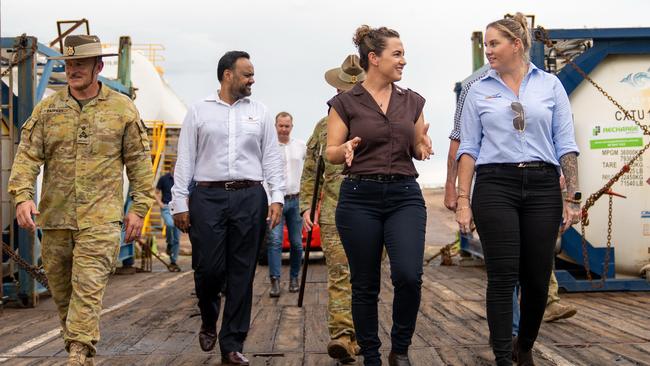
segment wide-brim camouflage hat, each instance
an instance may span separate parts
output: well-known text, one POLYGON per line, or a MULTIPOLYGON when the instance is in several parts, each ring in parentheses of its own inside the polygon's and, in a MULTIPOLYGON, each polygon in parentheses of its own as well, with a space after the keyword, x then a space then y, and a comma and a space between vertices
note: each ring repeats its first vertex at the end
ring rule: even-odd
POLYGON ((325 74, 325 80, 332 86, 338 89, 346 91, 350 89, 358 82, 365 80, 366 75, 364 70, 360 65, 360 61, 358 55, 348 55, 340 67, 329 70, 325 74))
POLYGON ((49 58, 53 60, 66 60, 96 57, 118 56, 118 53, 102 53, 102 46, 99 37, 92 35, 71 35, 65 38, 62 52, 63 56, 51 57, 49 58))

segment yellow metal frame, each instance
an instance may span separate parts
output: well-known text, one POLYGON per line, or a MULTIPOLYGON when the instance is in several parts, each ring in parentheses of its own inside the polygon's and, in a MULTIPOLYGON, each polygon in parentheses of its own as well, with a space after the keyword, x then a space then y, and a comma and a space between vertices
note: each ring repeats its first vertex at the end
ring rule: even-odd
MULTIPOLYGON (((146 121, 149 125, 153 124, 152 131, 152 144, 151 153, 153 160, 153 173, 155 178, 157 174, 165 147, 166 135, 166 130, 165 123, 161 121, 146 121)), ((141 234, 143 237, 151 232, 150 219, 152 208, 150 208, 144 219, 144 222, 141 234)))

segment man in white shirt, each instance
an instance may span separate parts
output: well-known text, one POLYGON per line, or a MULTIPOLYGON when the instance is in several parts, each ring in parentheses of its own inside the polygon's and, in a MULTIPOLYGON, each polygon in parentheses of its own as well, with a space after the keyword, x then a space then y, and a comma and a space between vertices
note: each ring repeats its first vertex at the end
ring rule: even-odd
POLYGON ((217 339, 216 326, 221 300, 219 292, 226 282, 224 311, 219 337, 223 365, 248 365, 249 361, 241 354, 250 324, 252 297, 252 287, 259 247, 267 226, 274 227, 279 221, 284 200, 284 167, 272 119, 265 105, 249 98, 254 80, 254 69, 247 52, 229 51, 219 61, 217 72, 221 87, 216 94, 196 103, 190 108, 184 121, 179 139, 171 206, 175 224, 181 231, 189 233, 192 249, 192 264, 202 323, 199 334, 199 342, 202 349, 207 352, 213 349, 217 339), (271 201, 270 206, 261 183, 264 179, 269 185, 271 201), (192 181, 197 182, 190 196, 187 189, 192 181))
POLYGON ((271 283, 270 297, 280 297, 280 282, 283 233, 283 220, 286 224, 290 245, 290 273, 289 292, 295 292, 299 291, 298 277, 302 259, 302 218, 300 214, 299 203, 300 182, 306 150, 305 142, 290 137, 293 126, 293 119, 290 113, 281 112, 276 115, 275 123, 280 149, 283 153, 285 163, 286 185, 286 194, 284 198, 284 205, 282 215, 284 220, 280 219, 280 223, 270 233, 268 244, 268 260, 271 283))

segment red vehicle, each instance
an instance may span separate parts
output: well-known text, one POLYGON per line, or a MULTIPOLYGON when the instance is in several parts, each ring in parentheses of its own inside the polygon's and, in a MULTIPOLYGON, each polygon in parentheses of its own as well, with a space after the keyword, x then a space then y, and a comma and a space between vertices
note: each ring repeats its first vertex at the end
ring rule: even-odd
MULTIPOLYGON (((312 228, 313 233, 312 238, 310 245, 310 251, 322 251, 320 233, 320 226, 316 222, 312 228)), ((261 246, 258 258, 258 262, 263 265, 268 264, 268 254, 267 250, 268 246, 269 234, 267 231, 266 237, 261 246)), ((287 225, 284 225, 283 232, 282 251, 287 253, 290 249, 290 245, 288 232, 287 225)), ((302 234, 302 244, 304 250, 306 247, 307 236, 307 232, 303 227, 302 234)), ((320 204, 317 212, 320 213, 320 204)))
MULTIPOLYGON (((310 245, 310 251, 318 250, 318 251, 322 250, 321 248, 320 231, 320 226, 316 222, 312 228, 312 239, 310 245)), ((283 234, 282 251, 289 251, 290 247, 289 237, 288 232, 287 225, 284 225, 283 230, 283 234)), ((303 226, 302 235, 302 241, 303 249, 306 248, 307 237, 308 233, 303 226)))

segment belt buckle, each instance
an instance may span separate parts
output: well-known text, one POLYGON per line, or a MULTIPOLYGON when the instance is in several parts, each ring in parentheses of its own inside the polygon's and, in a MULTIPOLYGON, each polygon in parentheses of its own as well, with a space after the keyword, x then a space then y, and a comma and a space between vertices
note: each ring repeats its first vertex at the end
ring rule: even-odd
POLYGON ((523 162, 519 163, 517 167, 520 168, 525 168, 529 165, 528 164, 527 162, 523 162))
POLYGON ((231 181, 229 182, 225 182, 224 185, 224 189, 227 191, 232 191, 236 189, 234 187, 236 183, 235 181, 231 181))

